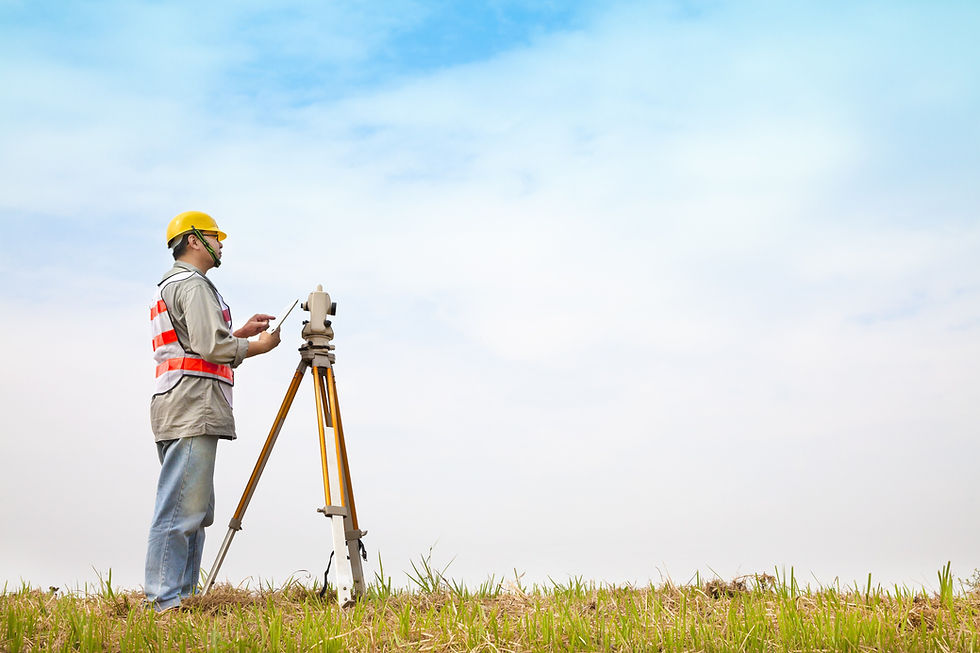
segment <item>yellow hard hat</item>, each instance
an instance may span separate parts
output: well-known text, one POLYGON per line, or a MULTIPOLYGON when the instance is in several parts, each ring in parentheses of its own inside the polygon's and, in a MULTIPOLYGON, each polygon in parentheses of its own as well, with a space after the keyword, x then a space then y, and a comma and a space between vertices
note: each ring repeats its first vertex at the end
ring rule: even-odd
POLYGON ((189 232, 194 228, 196 228, 201 231, 210 231, 217 232, 219 241, 223 240, 228 236, 219 229, 214 219, 208 214, 198 211, 186 211, 173 218, 168 225, 167 230, 167 243, 169 247, 173 240, 177 237, 189 232))

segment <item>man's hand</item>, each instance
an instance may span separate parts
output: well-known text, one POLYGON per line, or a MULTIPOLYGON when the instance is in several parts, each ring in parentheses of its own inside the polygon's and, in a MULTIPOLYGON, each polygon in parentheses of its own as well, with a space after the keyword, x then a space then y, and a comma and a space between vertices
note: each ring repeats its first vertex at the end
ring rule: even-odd
POLYGON ((246 354, 246 358, 256 355, 266 353, 270 351, 280 344, 280 330, 274 332, 262 331, 257 341, 249 341, 246 354))
POLYGON ((269 325, 269 321, 276 318, 274 316, 265 314, 255 314, 241 327, 232 334, 239 338, 248 338, 266 331, 269 325))

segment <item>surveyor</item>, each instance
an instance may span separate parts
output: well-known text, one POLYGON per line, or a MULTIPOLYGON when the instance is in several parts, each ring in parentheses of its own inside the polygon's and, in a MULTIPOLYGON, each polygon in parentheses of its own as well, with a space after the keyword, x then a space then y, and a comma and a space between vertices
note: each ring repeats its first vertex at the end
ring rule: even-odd
POLYGON ((272 315, 256 314, 233 333, 230 309, 206 274, 221 264, 222 242, 226 237, 209 214, 191 210, 173 217, 167 228, 167 243, 176 262, 159 283, 150 310, 157 383, 151 401, 151 423, 161 467, 146 559, 144 590, 149 604, 160 613, 177 607, 198 585, 206 528, 213 522, 214 508, 213 476, 218 439, 236 439, 232 408, 233 370, 246 358, 267 352, 279 345, 280 333, 267 331, 272 315), (247 339, 259 335, 255 342, 247 339))

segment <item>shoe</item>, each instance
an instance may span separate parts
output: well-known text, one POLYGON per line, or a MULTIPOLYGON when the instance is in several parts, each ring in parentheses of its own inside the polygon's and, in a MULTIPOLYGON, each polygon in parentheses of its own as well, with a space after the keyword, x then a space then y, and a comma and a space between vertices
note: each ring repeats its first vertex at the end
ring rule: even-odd
POLYGON ((187 608, 178 603, 162 610, 157 610, 153 601, 143 599, 138 606, 142 609, 155 612, 157 616, 161 616, 167 614, 177 611, 187 611, 187 608))

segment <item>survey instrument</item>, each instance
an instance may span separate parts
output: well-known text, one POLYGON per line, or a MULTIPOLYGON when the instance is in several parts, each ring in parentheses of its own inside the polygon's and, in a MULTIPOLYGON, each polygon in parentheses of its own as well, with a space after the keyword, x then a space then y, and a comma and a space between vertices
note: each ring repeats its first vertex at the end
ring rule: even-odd
MULTIPOLYGON (((362 540, 368 531, 359 529, 333 367, 335 360, 332 323, 327 317, 336 315, 336 305, 319 284, 300 307, 311 315, 303 324, 302 335, 304 343, 299 349, 300 361, 238 505, 229 523, 229 528, 201 593, 209 592, 235 535, 242 527, 242 520, 306 371, 311 370, 313 379, 325 505, 317 510, 330 520, 332 540, 331 564, 335 565, 335 581, 338 604, 344 607, 352 605, 364 594, 365 588, 361 559, 368 559, 362 540), (329 448, 325 436, 327 428, 333 431, 333 443, 329 448)), ((323 591, 327 586, 327 576, 325 572, 323 591)), ((289 314, 288 310, 278 324, 289 314)))

